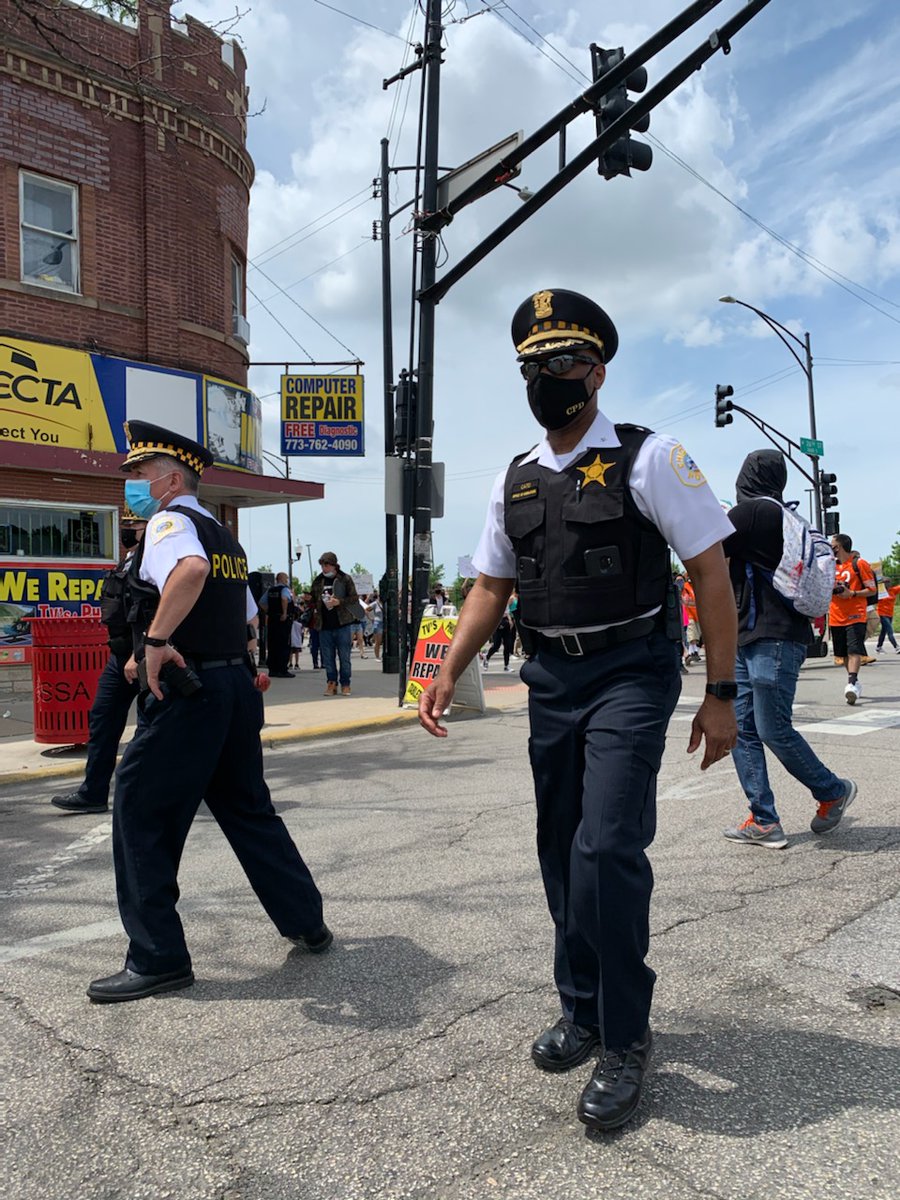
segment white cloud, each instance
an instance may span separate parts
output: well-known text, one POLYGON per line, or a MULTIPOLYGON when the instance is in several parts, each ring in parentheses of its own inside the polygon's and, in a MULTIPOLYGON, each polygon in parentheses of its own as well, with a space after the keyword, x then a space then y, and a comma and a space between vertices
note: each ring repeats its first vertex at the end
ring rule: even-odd
MULTIPOLYGON (((712 384, 727 377, 744 386, 792 363, 762 322, 716 303, 729 292, 767 310, 796 331, 811 328, 819 355, 892 358, 894 328, 884 319, 852 301, 658 150, 650 172, 605 183, 592 167, 520 228, 450 293, 436 311, 436 455, 448 461, 448 517, 434 528, 439 559, 471 551, 479 531, 490 471, 536 440, 511 355, 508 319, 521 298, 542 285, 590 292, 615 316, 623 341, 604 396, 617 418, 664 420, 685 411, 683 437, 723 495, 730 489, 740 460, 760 436, 741 424, 716 433, 711 422, 712 384)), ((730 57, 719 56, 653 113, 651 132, 725 194, 839 271, 891 295, 900 269, 897 145, 900 87, 894 65, 900 45, 889 0, 821 0, 813 17, 767 12, 736 39, 730 57), (844 45, 849 31, 861 28, 867 40, 844 45)), ((396 133, 407 92, 406 114, 392 160, 401 166, 413 162, 419 75, 384 92, 380 82, 400 67, 402 43, 309 4, 259 0, 241 26, 256 103, 266 94, 267 113, 251 122, 251 148, 261 167, 252 197, 251 258, 367 187, 378 166, 379 143, 394 110, 396 133)), ((366 360, 370 423, 366 461, 297 462, 294 472, 327 480, 327 503, 303 508, 303 522, 351 558, 380 570, 381 325, 380 244, 369 240, 380 205, 361 196, 297 237, 295 247, 263 267, 285 287, 309 275, 290 294, 366 360)), ((528 133, 573 99, 581 87, 497 19, 488 15, 448 28, 441 103, 441 163, 453 166, 517 128, 528 133)), ((671 0, 633 0, 628 21, 608 24, 588 0, 529 5, 514 6, 581 70, 588 71, 588 42, 632 47, 673 15, 671 0)), ((463 211, 443 233, 453 264, 520 203, 503 189, 463 211)), ((408 338, 411 234, 402 235, 408 211, 392 222, 396 369, 404 364, 408 338)), ((251 270, 250 284, 315 356, 343 357, 334 341, 251 270)), ((840 449, 849 376, 821 370, 816 377, 827 450, 840 449)), ((806 412, 802 378, 791 378, 753 395, 754 406, 798 430, 806 412)), ((298 351, 260 308, 251 312, 254 358, 275 360, 298 351)), ((871 521, 872 539, 884 539, 891 517, 867 514, 863 479, 853 501, 852 460, 842 458, 848 522, 871 521)), ((405 35, 411 10, 406 3, 347 4, 393 33, 405 35)), ((520 182, 535 191, 555 170, 557 147, 553 142, 523 166, 520 182)), ((569 127, 570 158, 594 136, 594 117, 584 115, 569 127)), ((711 15, 664 57, 670 64, 722 20, 711 15)), ((855 381, 884 405, 898 385, 887 375, 855 381)), ((271 559, 281 541, 256 514, 252 532, 271 559)), ((203 0, 186 6, 208 20, 232 10, 224 0, 203 0)), ((411 195, 411 175, 392 178, 391 201, 396 208, 411 195)), ((277 371, 258 371, 253 379, 260 393, 277 388, 277 371)), ((266 437, 274 439, 275 401, 266 401, 266 437)), ((651 80, 664 68, 651 63, 651 80)))

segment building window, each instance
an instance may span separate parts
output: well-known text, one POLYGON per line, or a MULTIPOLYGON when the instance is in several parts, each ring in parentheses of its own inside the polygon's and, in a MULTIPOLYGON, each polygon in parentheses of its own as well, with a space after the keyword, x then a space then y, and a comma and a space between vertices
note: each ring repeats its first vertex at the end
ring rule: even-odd
POLYGON ((231 331, 232 335, 247 344, 249 340, 249 325, 246 319, 245 308, 245 293, 244 266, 243 262, 233 255, 231 261, 231 280, 232 320, 231 331))
POLYGON ((21 258, 21 277, 24 282, 75 293, 79 291, 78 221, 78 191, 76 186, 23 171, 20 175, 21 258))
POLYGON ((116 560, 116 526, 114 509, 84 509, 77 506, 48 506, 11 501, 0 501, 0 556, 30 559, 42 558, 116 560))

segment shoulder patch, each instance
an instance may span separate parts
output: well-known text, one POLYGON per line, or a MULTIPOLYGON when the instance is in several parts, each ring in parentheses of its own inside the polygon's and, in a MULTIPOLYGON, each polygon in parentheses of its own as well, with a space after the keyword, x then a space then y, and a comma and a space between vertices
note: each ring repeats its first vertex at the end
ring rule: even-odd
POLYGON ((176 514, 164 514, 152 521, 148 531, 153 545, 158 544, 164 537, 186 530, 186 524, 184 518, 176 514))
POLYGON ((706 482, 705 476, 681 444, 679 444, 672 448, 669 458, 670 464, 683 485, 689 487, 698 487, 706 482))

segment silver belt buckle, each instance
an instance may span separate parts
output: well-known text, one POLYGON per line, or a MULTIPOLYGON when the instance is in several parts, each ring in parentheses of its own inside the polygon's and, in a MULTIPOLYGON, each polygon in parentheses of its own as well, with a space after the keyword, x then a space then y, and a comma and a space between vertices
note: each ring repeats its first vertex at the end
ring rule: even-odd
POLYGON ((565 634, 561 635, 561 639, 562 645, 567 655, 571 657, 583 657, 584 653, 579 636, 576 632, 571 634, 565 634), (570 648, 570 643, 574 645, 574 649, 570 648))

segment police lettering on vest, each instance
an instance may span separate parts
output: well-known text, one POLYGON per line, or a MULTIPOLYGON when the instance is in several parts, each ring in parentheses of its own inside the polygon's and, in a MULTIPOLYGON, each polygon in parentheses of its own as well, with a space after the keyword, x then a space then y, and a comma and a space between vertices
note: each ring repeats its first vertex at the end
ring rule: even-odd
POLYGON ((629 621, 666 602, 670 578, 668 544, 655 526, 639 512, 627 484, 633 463, 650 430, 630 425, 615 425, 621 446, 591 450, 560 473, 518 456, 507 471, 504 498, 505 529, 515 551, 520 620, 530 628, 574 628, 629 621))
MULTIPOLYGON (((184 656, 201 659, 239 656, 246 651, 247 639, 246 608, 248 567, 245 553, 233 535, 215 520, 191 508, 173 505, 166 509, 166 513, 178 513, 191 519, 210 566, 202 591, 194 606, 171 636, 170 641, 184 656)), ((159 593, 155 586, 141 579, 139 575, 144 546, 143 541, 132 559, 128 576, 129 620, 133 625, 136 648, 143 634, 149 627, 159 601, 159 593)))

